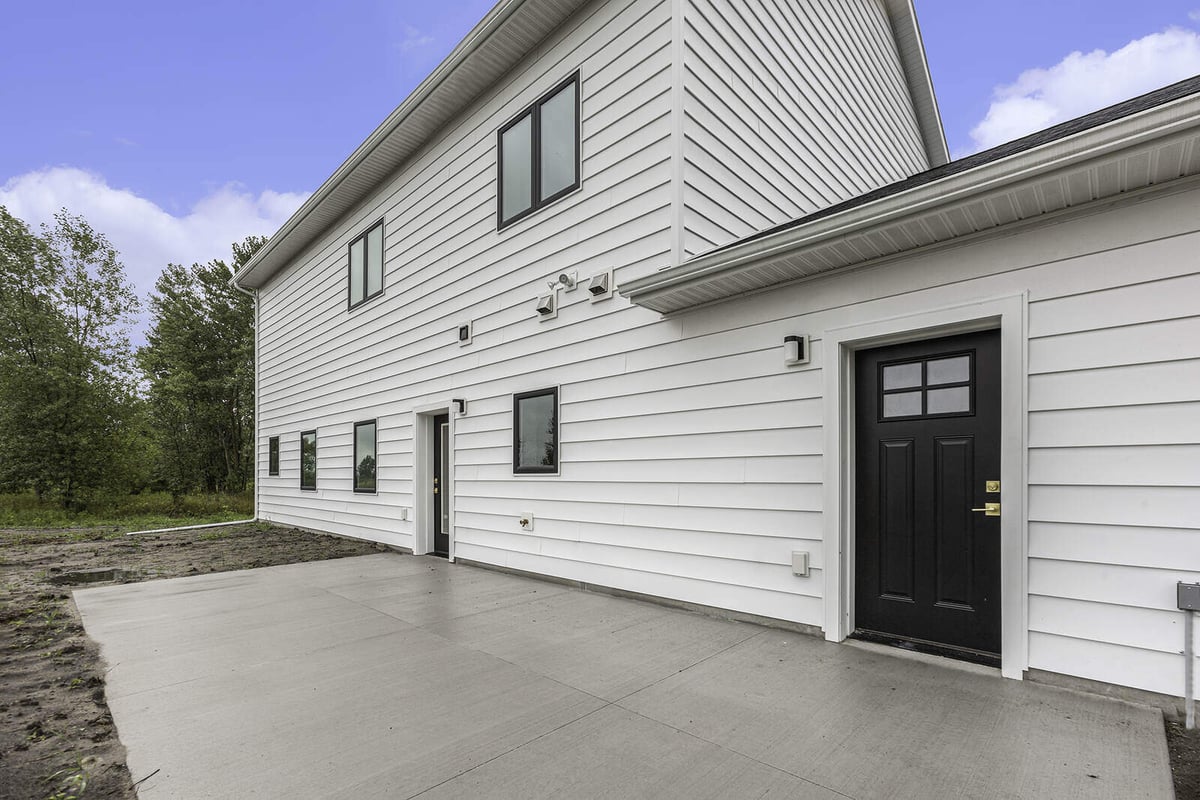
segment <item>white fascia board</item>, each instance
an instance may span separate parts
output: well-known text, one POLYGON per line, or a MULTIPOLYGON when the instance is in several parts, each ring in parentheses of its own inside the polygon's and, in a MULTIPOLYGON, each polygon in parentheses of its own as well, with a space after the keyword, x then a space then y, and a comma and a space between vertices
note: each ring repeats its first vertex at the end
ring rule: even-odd
POLYGON ((1120 156, 1121 152, 1200 127, 1200 95, 1189 95, 1172 102, 957 173, 820 218, 717 250, 685 263, 617 286, 619 294, 636 302, 701 282, 708 282, 746 267, 903 219, 936 208, 952 208, 1035 177, 1092 160, 1120 156))
POLYGON ((232 277, 230 284, 246 288, 258 288, 263 282, 245 283, 246 278, 268 260, 274 249, 280 244, 307 218, 393 133, 402 126, 406 119, 457 70, 516 12, 525 4, 528 0, 500 0, 491 10, 460 42, 432 73, 415 88, 412 92, 302 205, 249 261, 232 277))
POLYGON ((918 21, 912 0, 885 0, 885 6, 905 75, 906 81, 917 117, 930 168, 950 162, 950 157, 918 21))

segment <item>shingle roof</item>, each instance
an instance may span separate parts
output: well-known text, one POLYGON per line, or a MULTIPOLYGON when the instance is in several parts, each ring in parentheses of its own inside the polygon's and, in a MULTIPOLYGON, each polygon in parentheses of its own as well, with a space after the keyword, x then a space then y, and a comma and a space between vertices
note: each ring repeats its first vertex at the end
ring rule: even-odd
POLYGON ((736 240, 704 253, 705 257, 790 229, 923 185, 931 183, 1074 135, 1200 92, 1200 74, 1170 85, 989 149, 955 160, 798 218, 793 219, 736 240))

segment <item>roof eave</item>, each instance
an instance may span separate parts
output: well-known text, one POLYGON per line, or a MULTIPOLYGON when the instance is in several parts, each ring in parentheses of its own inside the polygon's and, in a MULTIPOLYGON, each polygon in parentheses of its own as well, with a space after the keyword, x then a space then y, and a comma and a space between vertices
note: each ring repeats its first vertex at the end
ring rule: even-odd
MULTIPOLYGON (((474 63, 474 57, 503 28, 512 21, 515 25, 509 32, 518 37, 525 33, 535 45, 543 36, 535 31, 559 24, 578 3, 567 0, 563 2, 540 2, 536 0, 499 0, 487 15, 469 32, 451 52, 300 207, 250 260, 233 276, 231 283, 244 288, 261 288, 275 273, 287 266, 294 253, 281 254, 280 249, 287 242, 289 249, 299 249, 312 241, 327 225, 315 220, 314 213, 329 201, 368 160, 379 156, 381 146, 389 142, 432 97, 442 94, 449 96, 460 114, 477 96, 458 96, 444 86, 464 68, 497 73, 495 64, 474 63), (299 229, 304 240, 298 248, 294 237, 299 229)), ((345 191, 342 200, 347 206, 361 201, 361 188, 345 191)), ((406 159, 384 165, 396 170, 406 159)), ((526 55, 533 50, 531 44, 521 55, 526 55)))
POLYGON ((936 167, 948 162, 950 157, 918 21, 912 0, 885 0, 885 5, 896 43, 930 167, 936 167))
POLYGON ((1189 95, 1172 103, 1027 150, 838 212, 720 249, 677 266, 617 286, 618 292, 636 304, 667 314, 709 302, 680 302, 690 288, 727 281, 730 287, 724 298, 746 293, 745 287, 735 288, 739 274, 776 259, 937 210, 962 207, 982 197, 1017 185, 1038 176, 1108 157, 1115 159, 1134 148, 1184 133, 1195 135, 1200 123, 1200 95, 1189 95))

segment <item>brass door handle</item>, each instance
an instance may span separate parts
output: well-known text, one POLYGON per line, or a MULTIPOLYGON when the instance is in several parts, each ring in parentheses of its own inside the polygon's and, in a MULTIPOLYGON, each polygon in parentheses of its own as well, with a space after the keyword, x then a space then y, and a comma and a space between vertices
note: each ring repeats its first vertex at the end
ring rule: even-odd
POLYGON ((985 506, 981 508, 972 508, 971 511, 983 513, 987 516, 999 517, 1001 514, 1000 507, 1000 503, 985 503, 985 506))

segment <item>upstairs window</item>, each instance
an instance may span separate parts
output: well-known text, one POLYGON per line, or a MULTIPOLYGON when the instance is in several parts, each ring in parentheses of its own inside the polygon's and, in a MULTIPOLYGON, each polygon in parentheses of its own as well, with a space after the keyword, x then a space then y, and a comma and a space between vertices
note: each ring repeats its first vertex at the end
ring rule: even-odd
POLYGON ((376 489, 376 420, 354 423, 354 472, 353 491, 359 493, 374 493, 376 489))
POLYGON ((301 433, 300 438, 300 488, 304 490, 315 490, 317 477, 317 432, 314 430, 301 433))
POLYGON ((546 94, 500 129, 498 136, 498 167, 499 173, 498 228, 503 228, 576 189, 580 185, 579 152, 579 76, 577 72, 546 94))
POLYGON ((550 388, 513 395, 513 474, 554 474, 558 472, 558 388, 550 388))
POLYGON ((269 437, 269 447, 268 472, 269 476, 279 476, 279 454, 280 456, 279 445, 279 436, 269 437))
POLYGON ((383 273, 383 222, 382 220, 349 243, 349 299, 348 306, 352 308, 382 293, 383 273))

